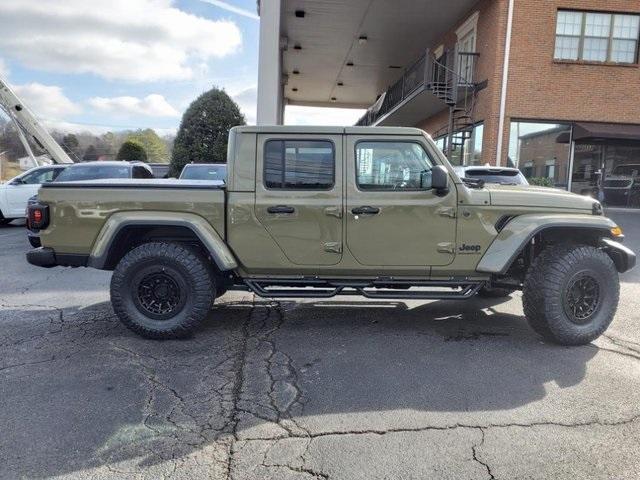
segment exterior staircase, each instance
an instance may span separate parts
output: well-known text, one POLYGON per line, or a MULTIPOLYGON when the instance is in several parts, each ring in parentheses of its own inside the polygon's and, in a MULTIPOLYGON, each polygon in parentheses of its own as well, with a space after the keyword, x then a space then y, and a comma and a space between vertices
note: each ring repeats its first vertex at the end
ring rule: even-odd
POLYGON ((449 120, 447 125, 433 135, 434 137, 447 136, 446 156, 451 159, 451 153, 464 145, 465 141, 471 137, 474 125, 473 116, 478 85, 475 80, 475 65, 479 54, 472 52, 447 52, 437 59, 433 55, 428 49, 422 56, 406 69, 402 77, 387 90, 356 124, 364 126, 375 125, 388 114, 408 102, 417 94, 426 91, 440 99, 449 109, 449 120))

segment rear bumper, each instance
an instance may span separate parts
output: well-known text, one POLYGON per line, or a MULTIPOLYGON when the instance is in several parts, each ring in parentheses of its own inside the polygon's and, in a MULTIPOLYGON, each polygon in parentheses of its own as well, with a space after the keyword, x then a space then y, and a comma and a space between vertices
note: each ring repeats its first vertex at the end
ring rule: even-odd
POLYGON ((51 248, 40 247, 29 251, 26 254, 27 262, 33 265, 42 267, 49 268, 57 265, 54 251, 51 248))
POLYGON ((41 267, 48 268, 56 266, 82 267, 86 267, 88 262, 89 256, 87 255, 69 254, 56 254, 53 249, 46 247, 40 247, 29 251, 26 255, 26 259, 30 264, 41 267))
POLYGON ((618 242, 608 238, 602 238, 601 243, 605 250, 615 263, 617 270, 621 273, 625 272, 633 268, 636 264, 636 255, 632 250, 618 242))

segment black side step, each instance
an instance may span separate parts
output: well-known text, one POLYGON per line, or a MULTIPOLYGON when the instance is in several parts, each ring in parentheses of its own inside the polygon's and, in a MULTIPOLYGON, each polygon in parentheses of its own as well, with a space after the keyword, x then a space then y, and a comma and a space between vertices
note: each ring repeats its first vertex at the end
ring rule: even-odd
POLYGON ((327 298, 339 295, 361 295, 367 298, 380 299, 467 299, 475 295, 485 282, 469 280, 451 281, 404 281, 390 280, 356 281, 308 279, 300 280, 279 279, 259 280, 246 279, 244 282, 249 290, 262 297, 269 298, 327 298), (454 291, 428 290, 431 288, 450 288, 454 291), (412 287, 421 287, 426 289, 416 291, 408 291, 412 287))

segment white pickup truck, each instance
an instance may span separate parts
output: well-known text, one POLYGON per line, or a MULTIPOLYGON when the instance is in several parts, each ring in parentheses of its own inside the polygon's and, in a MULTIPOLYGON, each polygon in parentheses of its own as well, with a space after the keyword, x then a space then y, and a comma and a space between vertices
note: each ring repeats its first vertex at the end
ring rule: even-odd
POLYGON ((24 218, 27 205, 29 198, 37 194, 38 190, 42 184, 53 181, 66 167, 66 165, 47 165, 33 168, 13 178, 7 182, 0 185, 0 224, 5 224, 17 218, 24 218))

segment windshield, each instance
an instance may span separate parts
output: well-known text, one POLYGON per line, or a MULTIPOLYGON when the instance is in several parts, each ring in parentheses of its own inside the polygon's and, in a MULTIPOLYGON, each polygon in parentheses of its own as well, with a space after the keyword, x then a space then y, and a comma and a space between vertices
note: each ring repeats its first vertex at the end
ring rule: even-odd
POLYGON ((77 164, 67 168, 57 177, 56 182, 102 179, 125 178, 130 178, 130 167, 128 164, 118 165, 85 165, 77 164))
POLYGON ((226 165, 219 164, 217 165, 186 165, 183 170, 180 179, 197 180, 218 180, 225 181, 226 177, 227 169, 226 165))
POLYGON ((528 183, 524 176, 518 170, 504 170, 500 171, 483 169, 469 169, 465 171, 465 177, 482 180, 486 183, 490 183, 506 185, 528 185, 528 183))
POLYGON ((613 175, 620 175, 637 176, 640 171, 640 165, 620 165, 613 169, 613 175))

